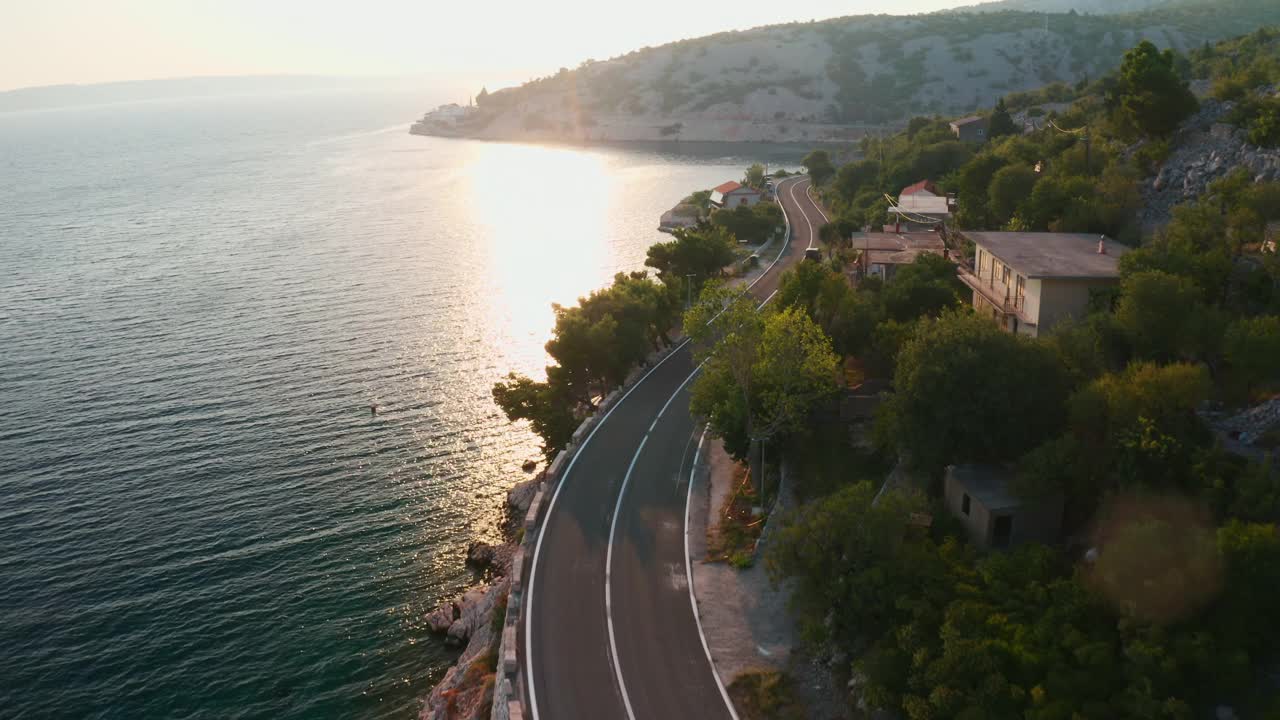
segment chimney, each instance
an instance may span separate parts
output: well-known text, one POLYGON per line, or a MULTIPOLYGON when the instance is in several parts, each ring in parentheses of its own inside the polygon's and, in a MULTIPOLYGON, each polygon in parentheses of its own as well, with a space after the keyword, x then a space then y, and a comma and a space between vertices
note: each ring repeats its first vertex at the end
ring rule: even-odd
POLYGON ((1097 250, 1097 254, 1103 255, 1107 254, 1105 243, 1105 236, 1103 236, 1098 240, 1097 250))

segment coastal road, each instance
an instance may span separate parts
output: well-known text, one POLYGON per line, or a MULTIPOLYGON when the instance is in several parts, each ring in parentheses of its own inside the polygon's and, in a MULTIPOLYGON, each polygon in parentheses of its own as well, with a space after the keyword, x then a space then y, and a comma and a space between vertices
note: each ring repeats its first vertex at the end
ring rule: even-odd
MULTIPOLYGON (((724 690, 711 666, 691 602, 684 542, 684 515, 689 475, 697 440, 689 406, 689 386, 695 370, 689 345, 683 345, 650 371, 599 422, 564 473, 536 543, 524 614, 525 673, 534 720, 611 719, 634 720, 731 719, 724 690)), ((761 302, 775 293, 781 271, 804 258, 804 249, 813 245, 824 217, 806 193, 809 180, 803 176, 779 182, 778 195, 792 227, 792 240, 785 244, 773 265, 749 290, 761 302)))

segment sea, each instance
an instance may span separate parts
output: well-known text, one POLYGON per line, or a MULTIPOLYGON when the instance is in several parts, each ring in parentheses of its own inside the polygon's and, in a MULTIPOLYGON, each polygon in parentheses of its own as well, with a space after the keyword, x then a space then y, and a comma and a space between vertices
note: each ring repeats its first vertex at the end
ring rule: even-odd
POLYGON ((492 384, 510 371, 542 376, 555 303, 570 303, 624 271, 641 269, 660 214, 689 192, 740 177, 748 161, 801 155, 732 146, 556 147, 409 136, 407 124, 431 106, 429 92, 346 89, 281 94, 187 98, 0 114, 0 718, 411 718, 458 651, 431 634, 423 619, 433 606, 479 580, 462 561, 469 542, 497 539, 505 492, 540 453, 536 436, 507 421, 490 397, 492 384))

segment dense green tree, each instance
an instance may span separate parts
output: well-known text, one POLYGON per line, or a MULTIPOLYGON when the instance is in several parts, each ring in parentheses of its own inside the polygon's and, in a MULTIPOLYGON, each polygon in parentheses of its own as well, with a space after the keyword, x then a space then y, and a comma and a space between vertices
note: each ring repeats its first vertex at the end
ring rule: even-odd
POLYGON ((675 240, 654 244, 647 251, 645 265, 656 270, 659 278, 671 285, 681 285, 688 275, 692 275, 696 289, 706 280, 720 275, 724 267, 733 262, 735 241, 733 235, 723 226, 676 229, 673 233, 675 240))
POLYGON ((763 243, 771 237, 785 224, 783 214, 778 204, 771 202, 762 202, 752 206, 740 206, 730 209, 721 209, 712 214, 711 221, 714 226, 722 228, 740 242, 756 245, 763 243))
POLYGON ((531 429, 542 439, 542 452, 549 459, 569 442, 578 424, 578 420, 572 410, 574 403, 562 386, 546 382, 537 382, 525 376, 512 373, 506 379, 495 384, 491 395, 510 421, 529 420, 531 429))
POLYGON ((1151 41, 1142 41, 1139 45, 1127 52, 1117 73, 1115 85, 1107 96, 1107 103, 1114 119, 1121 128, 1149 136, 1162 136, 1171 133, 1183 119, 1196 111, 1198 104, 1187 83, 1177 72, 1175 53, 1171 50, 1160 51, 1151 41))
POLYGON ((955 263, 935 254, 921 254, 910 264, 900 267, 890 282, 886 284, 880 294, 885 316, 902 322, 911 321, 921 317, 935 317, 945 310, 965 305, 971 293, 957 278, 955 263))
POLYGON ((1215 331, 1222 329, 1214 322, 1209 322, 1210 311, 1202 301, 1199 289, 1188 279, 1157 270, 1131 273, 1122 279, 1121 296, 1116 312, 1116 321, 1139 358, 1165 361, 1181 358, 1202 358, 1213 353, 1217 344, 1214 338, 1215 331))
POLYGON ((1227 327, 1224 342, 1224 355, 1236 380, 1243 384, 1246 394, 1262 383, 1273 381, 1280 377, 1280 316, 1265 316, 1253 318, 1241 318, 1227 327))
POLYGON ((736 458, 750 460, 754 479, 761 479, 758 448, 761 442, 796 431, 815 405, 836 391, 838 362, 829 339, 800 307, 758 311, 750 296, 740 294, 731 288, 715 287, 705 290, 699 302, 686 314, 685 325, 694 344, 694 355, 704 368, 692 387, 691 409, 696 415, 706 418, 715 433, 724 440, 726 449, 736 458))
POLYGON ((812 179, 814 185, 818 186, 822 185, 835 174, 835 168, 826 150, 814 150, 805 156, 801 163, 812 179))
POLYGON ((1005 159, 994 153, 984 153, 974 158, 957 172, 956 188, 958 196, 959 208, 957 221, 963 228, 978 230, 991 229, 996 222, 992 219, 989 211, 988 192, 995 174, 1008 163, 1005 159))
POLYGON ((987 319, 952 311, 935 320, 922 321, 898 354, 894 377, 895 393, 883 407, 881 431, 921 468, 935 471, 950 463, 1011 461, 1053 436, 1061 426, 1061 416, 1045 408, 1061 407, 1067 395, 1067 376, 1050 349, 1027 338, 1005 332, 987 319))
POLYGON ((844 487, 829 497, 812 502, 788 520, 768 546, 765 564, 774 578, 793 577, 799 584, 792 596, 799 609, 805 632, 811 637, 833 640, 840 645, 850 646, 870 628, 881 628, 902 617, 897 599, 905 597, 920 597, 922 576, 936 570, 938 563, 914 563, 915 558, 930 559, 903 542, 911 514, 927 509, 923 494, 891 492, 875 503, 876 489, 866 481, 844 487))
POLYGON ((988 210, 993 221, 1000 226, 1008 223, 1026 200, 1032 195, 1038 176, 1031 167, 1020 165, 1011 165, 1000 168, 993 176, 988 191, 988 210))
POLYGON ((744 176, 743 184, 749 187, 759 190, 763 190, 765 186, 766 174, 764 165, 760 163, 754 163, 746 169, 744 176))
POLYGON ((989 119, 988 134, 990 138, 997 138, 1018 133, 1018 128, 1010 114, 1003 97, 999 98, 989 119))

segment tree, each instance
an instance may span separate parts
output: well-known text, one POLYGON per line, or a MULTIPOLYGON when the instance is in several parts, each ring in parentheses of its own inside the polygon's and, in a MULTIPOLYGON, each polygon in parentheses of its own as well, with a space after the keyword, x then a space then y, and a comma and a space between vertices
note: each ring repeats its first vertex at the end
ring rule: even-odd
POLYGON ((545 458, 550 459, 570 441, 579 422, 572 412, 574 402, 566 396, 562 387, 546 382, 537 382, 525 376, 510 373, 506 380, 496 383, 491 393, 495 401, 510 421, 529 420, 531 429, 542 439, 542 448, 545 458))
POLYGON ((1107 103, 1117 124, 1123 129, 1147 136, 1164 136, 1176 129, 1182 120, 1196 111, 1198 104, 1186 81, 1181 78, 1176 68, 1176 57, 1172 50, 1161 52, 1149 41, 1143 41, 1126 53, 1117 74, 1114 86, 1107 95, 1107 103))
POLYGON ((989 137, 993 139, 998 137, 1017 134, 1018 129, 1011 116, 1006 105, 1003 97, 998 99, 997 103, 989 120, 989 137))
POLYGON ((988 190, 988 209, 995 223, 1002 226, 1011 220, 1025 201, 1030 197, 1036 184, 1038 176, 1033 169, 1024 165, 1009 165, 1001 168, 993 174, 988 190))
POLYGON ((478 106, 483 106, 488 99, 489 95, 486 87, 482 87, 481 91, 476 95, 475 100, 475 104, 478 106))
POLYGON ((691 229, 678 229, 673 232, 674 240, 649 246, 644 264, 656 270, 659 278, 669 284, 676 285, 684 283, 687 276, 694 275, 694 288, 700 287, 707 278, 719 275, 725 266, 734 260, 734 238, 724 227, 700 227, 691 229))
POLYGON ((800 162, 807 170, 815 186, 822 185, 835 174, 835 169, 826 150, 813 150, 800 162))
POLYGON ((923 320, 898 354, 894 378, 895 393, 883 407, 880 428, 883 438, 905 451, 919 468, 936 472, 949 463, 1009 461, 1050 439, 1061 426, 1061 413, 1054 411, 1065 403, 1067 388, 1066 374, 1049 348, 1025 337, 1006 333, 987 319, 959 312, 946 312, 937 320, 923 320))
POLYGON ((1208 310, 1202 302, 1199 289, 1188 279, 1157 270, 1133 273, 1123 278, 1121 285, 1121 297, 1116 312, 1116 324, 1126 334, 1137 358, 1167 361, 1185 357, 1192 358, 1207 354, 1214 344, 1204 323, 1208 310))
POLYGON ((740 205, 731 209, 722 209, 713 213, 711 217, 712 224, 727 231, 739 242, 757 245, 769 239, 784 222, 782 211, 778 205, 772 202, 761 202, 749 207, 740 205))
POLYGON ((765 169, 763 165, 759 163, 754 163, 747 168, 744 178, 743 184, 749 187, 759 190, 763 190, 766 177, 765 169))
POLYGON ((831 341, 803 310, 795 308, 758 312, 752 299, 724 286, 707 289, 698 303, 686 315, 685 326, 694 342, 694 358, 703 364, 703 371, 692 387, 691 409, 697 415, 706 418, 733 457, 750 460, 753 480, 760 484, 762 477, 758 448, 762 442, 797 430, 815 405, 836 391, 838 361, 831 349, 831 341))
POLYGON ((875 503, 876 488, 865 481, 843 487, 830 496, 810 503, 786 521, 769 546, 764 560, 772 578, 794 577, 798 586, 792 596, 802 612, 798 613, 808 634, 825 636, 836 645, 850 646, 871 629, 885 627, 899 616, 897 599, 908 596, 917 597, 921 589, 919 578, 932 569, 931 564, 909 562, 917 554, 902 542, 912 513, 924 511, 928 505, 923 494, 891 492, 875 503))
POLYGON ((1246 392, 1250 394, 1258 384, 1276 379, 1280 374, 1280 317, 1274 316, 1239 319, 1228 327, 1224 341, 1224 354, 1238 382, 1242 383, 1246 392))
POLYGON ((911 321, 921 317, 936 317, 945 310, 964 306, 971 292, 957 277, 955 263, 935 254, 921 254, 910 264, 901 267, 894 276, 893 280, 884 287, 880 294, 885 316, 900 321, 911 321))

